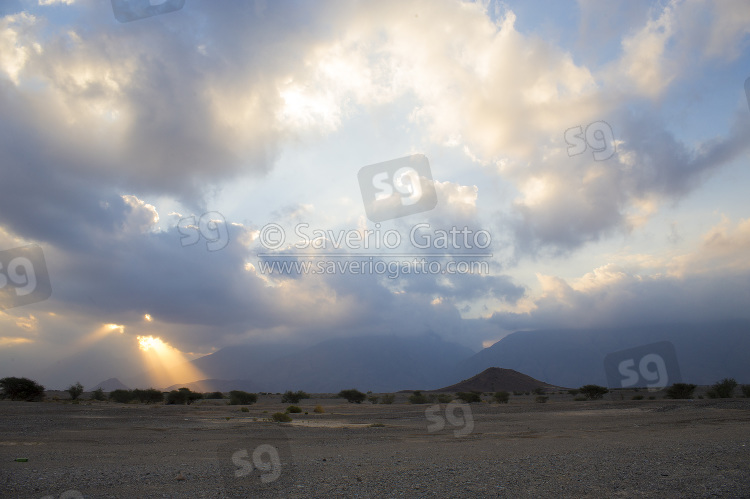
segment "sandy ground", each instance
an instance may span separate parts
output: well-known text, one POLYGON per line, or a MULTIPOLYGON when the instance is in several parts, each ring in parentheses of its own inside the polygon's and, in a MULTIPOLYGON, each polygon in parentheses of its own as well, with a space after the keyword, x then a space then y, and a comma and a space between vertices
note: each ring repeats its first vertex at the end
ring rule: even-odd
POLYGON ((667 497, 750 497, 750 399, 675 401, 660 400, 576 402, 561 396, 545 404, 533 403, 533 397, 514 397, 510 404, 416 405, 397 403, 392 405, 348 404, 339 399, 310 399, 298 404, 310 414, 295 414, 293 423, 281 424, 262 421, 274 412, 285 410, 279 396, 264 396, 246 412, 216 400, 189 406, 125 405, 84 401, 78 404, 55 402, 29 403, 0 401, 0 497, 113 497, 667 497), (313 414, 315 404, 324 406, 325 414, 313 414))

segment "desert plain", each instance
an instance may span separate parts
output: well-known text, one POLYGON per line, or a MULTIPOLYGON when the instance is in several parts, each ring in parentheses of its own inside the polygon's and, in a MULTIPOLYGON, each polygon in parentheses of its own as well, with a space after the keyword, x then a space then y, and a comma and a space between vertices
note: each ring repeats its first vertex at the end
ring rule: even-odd
POLYGON ((316 395, 298 404, 304 412, 292 415, 292 423, 269 422, 270 415, 287 409, 278 395, 263 395, 245 411, 220 400, 201 400, 191 405, 131 404, 92 401, 0 402, 0 496, 11 498, 91 498, 356 497, 750 497, 750 399, 702 400, 616 400, 574 401, 568 394, 553 394, 547 403, 536 403, 533 396, 511 397, 510 403, 434 404, 408 404, 406 394, 398 394, 394 404, 352 404, 331 395, 316 395), (312 412, 319 404, 325 413, 312 412))

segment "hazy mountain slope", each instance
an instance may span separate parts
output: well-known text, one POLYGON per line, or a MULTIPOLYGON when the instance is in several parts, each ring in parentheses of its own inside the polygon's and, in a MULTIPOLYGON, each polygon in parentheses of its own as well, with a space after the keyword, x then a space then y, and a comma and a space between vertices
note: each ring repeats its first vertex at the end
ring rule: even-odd
POLYGON ((576 330, 545 330, 513 333, 461 363, 458 370, 462 377, 469 377, 489 367, 502 367, 519 371, 542 381, 561 386, 577 387, 589 383, 605 385, 604 358, 609 353, 661 341, 670 341, 675 345, 683 381, 698 384, 711 384, 725 376, 735 377, 739 382, 750 383, 750 323, 743 321, 726 321, 712 324, 665 324, 640 327, 576 330))
POLYGON ((372 336, 329 340, 292 355, 277 360, 259 371, 250 379, 254 380, 267 391, 279 392, 289 389, 300 389, 312 392, 337 392, 342 389, 354 387, 364 390, 381 391, 395 391, 407 388, 422 388, 440 385, 453 381, 455 364, 475 353, 470 349, 429 336, 423 337, 372 336))

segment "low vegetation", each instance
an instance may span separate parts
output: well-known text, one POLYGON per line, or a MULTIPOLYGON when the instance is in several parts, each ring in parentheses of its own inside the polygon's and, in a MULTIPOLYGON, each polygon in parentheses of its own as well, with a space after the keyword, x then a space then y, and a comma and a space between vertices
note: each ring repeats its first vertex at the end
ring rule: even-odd
POLYGON ((76 383, 72 385, 68 388, 66 390, 69 394, 72 400, 76 400, 80 397, 84 390, 84 388, 80 382, 76 382, 76 383))
POLYGON ((339 392, 338 397, 346 399, 349 403, 355 403, 359 404, 367 398, 366 394, 361 392, 356 389, 352 388, 352 389, 343 390, 339 392))
POLYGON ((588 400, 597 400, 602 399, 605 394, 609 393, 609 390, 605 387, 592 384, 588 384, 590 385, 585 385, 579 388, 579 392, 588 400))
POLYGON ((106 396, 102 388, 100 387, 93 391, 91 397, 94 400, 100 401, 104 401, 106 400, 106 396))
POLYGON ((164 401, 164 396, 163 392, 153 388, 147 389, 135 389, 131 390, 119 389, 110 392, 109 396, 110 400, 119 403, 132 403, 136 402, 147 403, 158 403, 164 401))
POLYGON ((290 390, 285 392, 282 396, 281 403, 299 404, 301 400, 310 398, 309 394, 301 390, 294 392, 290 390))
POLYGON ((289 413, 301 413, 302 411, 303 410, 299 407, 294 405, 291 405, 287 407, 286 412, 289 413))
POLYGON ((229 405, 250 405, 256 402, 258 398, 257 394, 247 392, 239 390, 234 390, 229 392, 230 398, 229 405))
POLYGON ((384 404, 393 404, 393 403, 395 399, 395 394, 385 394, 381 396, 381 403, 384 404))
POLYGON ((314 407, 313 412, 320 414, 325 413, 325 411, 323 407, 319 404, 314 407))
POLYGON ((453 400, 453 396, 450 394, 443 393, 437 395, 437 402, 442 403, 449 403, 453 400))
POLYGON ((698 386, 694 384, 680 383, 675 383, 667 389, 665 394, 666 398, 675 399, 692 399, 694 391, 698 386))
POLYGON ((208 393, 205 393, 203 398, 206 399, 223 399, 224 397, 223 393, 218 391, 214 392, 208 393))
POLYGON ((724 379, 714 384, 709 390, 706 394, 709 398, 732 398, 734 390, 738 385, 735 379, 731 378, 724 378, 724 379))
POLYGON ((466 403, 470 403, 481 402, 481 394, 477 392, 456 392, 456 397, 466 403))
POLYGON ((509 401, 510 396, 509 392, 505 391, 497 391, 499 392, 495 392, 493 396, 494 400, 498 403, 508 403, 509 401))
POLYGON ((0 398, 4 399, 6 398, 19 401, 41 401, 44 397, 44 386, 43 386, 28 378, 8 377, 0 379, 0 398))
POLYGON ((291 422, 292 420, 291 416, 285 413, 279 412, 272 414, 271 419, 276 422, 291 422))
POLYGON ((409 403, 414 404, 426 404, 430 402, 427 396, 423 394, 420 390, 415 390, 412 394, 408 399, 409 403))
POLYGON ((169 404, 178 404, 189 405, 196 400, 202 399, 204 394, 200 393, 191 391, 189 388, 183 387, 176 390, 172 390, 167 394, 166 403, 169 404))

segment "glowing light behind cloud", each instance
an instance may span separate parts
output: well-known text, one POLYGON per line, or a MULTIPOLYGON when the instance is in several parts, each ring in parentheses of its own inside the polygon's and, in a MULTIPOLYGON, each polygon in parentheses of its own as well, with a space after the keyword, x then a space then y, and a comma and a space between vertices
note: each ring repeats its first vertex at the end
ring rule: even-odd
POLYGON ((188 360, 183 352, 165 342, 160 337, 150 336, 137 336, 137 340, 144 366, 149 374, 151 383, 156 387, 164 388, 174 384, 195 381, 205 378, 203 374, 188 360))

